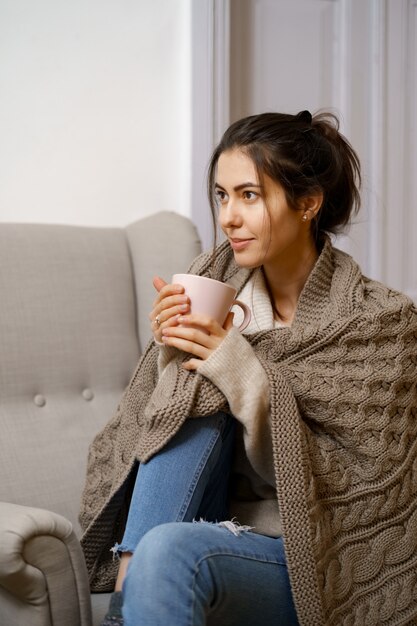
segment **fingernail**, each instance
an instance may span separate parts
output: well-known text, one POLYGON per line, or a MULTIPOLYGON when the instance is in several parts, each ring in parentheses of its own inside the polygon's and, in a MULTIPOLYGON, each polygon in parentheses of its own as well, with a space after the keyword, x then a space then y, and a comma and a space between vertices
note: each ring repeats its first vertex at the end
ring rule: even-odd
POLYGON ((188 304, 183 304, 179 306, 180 310, 185 311, 188 309, 188 304))
POLYGON ((180 316, 182 315, 178 316, 178 322, 183 323, 187 323, 188 319, 186 316, 180 316))

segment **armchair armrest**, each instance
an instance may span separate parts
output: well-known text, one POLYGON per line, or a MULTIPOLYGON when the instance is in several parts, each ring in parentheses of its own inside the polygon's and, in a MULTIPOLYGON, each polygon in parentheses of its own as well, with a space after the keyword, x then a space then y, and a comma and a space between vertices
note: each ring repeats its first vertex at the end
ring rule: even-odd
POLYGON ((73 531, 71 523, 62 516, 45 510, 0 502, 0 613, 5 623, 13 625, 28 624, 32 626, 91 626, 91 602, 86 568, 81 547, 73 531))

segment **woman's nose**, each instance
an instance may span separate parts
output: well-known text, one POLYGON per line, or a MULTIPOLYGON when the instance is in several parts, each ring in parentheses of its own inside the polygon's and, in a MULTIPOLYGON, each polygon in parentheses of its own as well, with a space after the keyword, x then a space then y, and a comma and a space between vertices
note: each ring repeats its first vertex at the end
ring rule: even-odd
POLYGON ((239 209, 238 202, 234 201, 231 198, 227 204, 228 205, 223 206, 220 212, 219 220, 222 227, 240 226, 242 222, 242 217, 241 212, 239 209))

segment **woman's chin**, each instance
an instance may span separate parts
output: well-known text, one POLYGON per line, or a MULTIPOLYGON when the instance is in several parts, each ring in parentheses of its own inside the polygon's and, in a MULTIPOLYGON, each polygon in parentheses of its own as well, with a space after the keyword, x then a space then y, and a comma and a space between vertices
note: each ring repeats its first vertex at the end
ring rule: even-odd
POLYGON ((247 269, 254 269, 260 267, 262 264, 261 260, 257 259, 251 258, 247 256, 234 252, 234 259, 237 265, 242 268, 247 269))

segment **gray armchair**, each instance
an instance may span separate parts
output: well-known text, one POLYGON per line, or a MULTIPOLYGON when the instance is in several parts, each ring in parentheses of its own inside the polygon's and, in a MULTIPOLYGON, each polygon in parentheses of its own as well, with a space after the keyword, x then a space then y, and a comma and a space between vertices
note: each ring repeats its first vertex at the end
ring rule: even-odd
POLYGON ((164 212, 135 222, 124 229, 32 224, 0 224, 0 622, 9 626, 89 626, 99 624, 108 604, 108 594, 90 594, 83 555, 79 543, 80 530, 77 517, 85 473, 88 446, 95 435, 111 417, 132 375, 141 352, 150 337, 148 314, 155 295, 151 278, 156 273, 168 279, 175 272, 183 272, 200 250, 197 232, 189 220, 176 214, 164 212))

